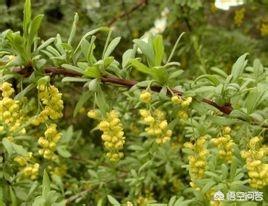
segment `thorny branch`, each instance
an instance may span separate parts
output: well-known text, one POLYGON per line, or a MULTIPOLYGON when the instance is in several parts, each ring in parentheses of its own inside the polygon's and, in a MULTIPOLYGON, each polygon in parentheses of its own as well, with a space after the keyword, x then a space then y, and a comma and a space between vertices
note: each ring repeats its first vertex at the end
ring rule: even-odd
MULTIPOLYGON (((103 83, 109 83, 118 85, 130 88, 134 86, 138 83, 136 80, 131 80, 123 79, 112 76, 104 76, 100 78, 103 83)), ((78 73, 73 71, 67 70, 63 68, 51 67, 46 67, 43 71, 47 74, 60 75, 72 77, 78 77, 82 75, 78 73)), ((231 104, 219 105, 215 102, 211 100, 204 98, 201 101, 212 106, 216 108, 223 113, 227 115, 231 113, 232 109, 232 108, 231 104)), ((13 69, 13 72, 15 72, 22 75, 27 77, 32 73, 30 72, 32 71, 18 67, 13 69)), ((156 92, 160 92, 163 88, 160 86, 151 86, 151 90, 156 92)), ((182 92, 175 89, 171 89, 172 93, 181 96, 184 94, 182 92)))
MULTIPOLYGON (((135 80, 131 80, 123 79, 113 76, 103 76, 99 79, 104 83, 113 84, 130 88, 134 86, 139 82, 135 80)), ((82 75, 74 71, 68 70, 64 68, 54 67, 47 67, 45 68, 44 69, 44 73, 48 75, 62 75, 68 77, 78 77, 82 76, 82 75)), ((229 103, 222 105, 217 104, 215 101, 206 98, 202 98, 201 101, 216 108, 223 113, 223 114, 228 115, 232 112, 233 109, 231 104, 229 103)), ((26 77, 30 76, 34 70, 21 67, 17 67, 12 69, 13 72, 17 73, 26 77)), ((171 89, 167 91, 169 95, 173 94, 174 95, 183 96, 183 93, 180 91, 175 89, 171 89)), ((161 86, 154 85, 149 88, 153 91, 157 92, 161 92, 162 88, 161 86)), ((259 123, 255 121, 254 120, 251 124, 260 126, 264 128, 268 128, 268 125, 259 125, 259 123)), ((247 122, 247 120, 238 118, 238 120, 245 121, 247 122)))

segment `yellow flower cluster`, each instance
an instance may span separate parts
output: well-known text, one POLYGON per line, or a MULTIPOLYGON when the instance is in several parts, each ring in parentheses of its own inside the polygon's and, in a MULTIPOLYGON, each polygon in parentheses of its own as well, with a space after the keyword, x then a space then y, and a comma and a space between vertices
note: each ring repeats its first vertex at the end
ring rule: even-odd
POLYGON ((144 195, 141 194, 137 197, 136 202, 138 206, 148 206, 150 202, 152 202, 154 200, 153 196, 154 196, 153 192, 149 191, 151 190, 145 189, 144 195))
POLYGON ((215 138, 211 140, 214 145, 218 148, 220 157, 225 160, 229 163, 231 163, 233 151, 234 142, 229 134, 231 130, 231 128, 229 127, 225 127, 223 130, 223 135, 217 138, 215 138))
POLYGON ((14 158, 14 161, 18 163, 21 168, 21 173, 25 178, 29 178, 33 180, 37 178, 39 169, 39 164, 37 163, 31 163, 32 159, 32 153, 30 152, 26 154, 28 155, 22 156, 18 156, 14 158))
POLYGON ((148 125, 149 126, 145 128, 146 133, 150 136, 152 136, 156 138, 156 143, 161 144, 166 142, 170 140, 172 133, 172 132, 168 127, 168 123, 165 117, 165 113, 162 111, 157 109, 151 113, 151 111, 150 110, 142 109, 139 112, 142 118, 142 122, 146 125, 148 125))
POLYGON ((45 137, 40 137, 38 141, 38 143, 42 148, 43 149, 39 149, 39 153, 41 156, 42 154, 45 159, 54 160, 58 157, 53 153, 55 152, 57 143, 61 137, 61 132, 60 134, 57 130, 57 125, 55 124, 50 124, 47 128, 44 134, 45 137))
POLYGON ((99 111, 94 109, 89 111, 88 110, 87 116, 90 118, 95 119, 99 119, 100 117, 101 116, 99 111))
POLYGON ((267 185, 268 185, 268 164, 263 162, 266 157, 267 157, 268 151, 268 147, 266 146, 262 146, 262 137, 257 136, 252 138, 249 142, 248 146, 248 150, 246 152, 245 150, 241 152, 241 156, 246 159, 246 163, 249 177, 250 177, 250 183, 251 187, 256 188, 262 188, 267 185))
POLYGON ((152 97, 151 93, 147 91, 143 91, 140 95, 140 101, 144 103, 150 103, 152 99, 152 97))
POLYGON ((66 175, 67 170, 67 166, 64 164, 59 166, 53 167, 51 165, 49 166, 48 167, 50 174, 62 177, 66 175))
POLYGON ((236 26, 241 26, 241 25, 243 22, 245 15, 245 10, 246 12, 245 8, 241 8, 241 9, 235 11, 234 22, 236 26))
POLYGON ((268 23, 262 23, 261 26, 260 31, 262 36, 268 36, 268 23))
POLYGON ((184 100, 179 96, 175 95, 173 96, 172 96, 171 100, 173 104, 181 105, 183 107, 187 107, 191 104, 192 100, 192 97, 188 97, 184 100))
POLYGON ((125 140, 122 123, 121 122, 119 118, 119 114, 117 111, 113 110, 106 114, 105 120, 104 118, 98 125, 98 127, 103 133, 101 137, 104 142, 104 146, 108 151, 106 155, 112 161, 117 161, 121 158, 123 157, 123 153, 119 151, 122 150, 125 142, 125 140))
POLYGON ((192 150, 193 154, 188 156, 189 164, 189 170, 191 181, 190 185, 194 188, 196 188, 195 181, 203 178, 205 173, 207 156, 208 156, 209 152, 206 147, 206 144, 207 140, 206 136, 201 136, 203 137, 198 138, 194 144, 190 142, 186 142, 184 145, 184 147, 192 150))
POLYGON ((20 102, 18 100, 14 100, 14 99, 10 97, 13 95, 14 91, 11 84, 6 82, 4 82, 4 83, 0 85, 0 89, 2 92, 2 98, 0 101, 0 132, 6 131, 8 135, 11 135, 10 139, 12 139, 12 135, 19 134, 25 134, 26 132, 25 128, 20 128, 23 123, 25 119, 25 114, 24 116, 20 106, 20 102))
POLYGON ((63 106, 62 95, 56 87, 52 85, 47 85, 43 83, 38 85, 38 96, 41 101, 44 108, 38 116, 33 120, 33 124, 35 125, 39 125, 42 123, 43 123, 49 119, 55 120, 60 118, 64 115, 62 114, 63 106))
POLYGON ((184 110, 188 108, 187 107, 192 103, 192 97, 187 97, 184 101, 180 96, 174 95, 173 97, 172 95, 171 102, 175 105, 179 105, 183 108, 185 109, 179 111, 178 113, 178 117, 183 120, 184 120, 188 119, 188 115, 187 111, 184 110))

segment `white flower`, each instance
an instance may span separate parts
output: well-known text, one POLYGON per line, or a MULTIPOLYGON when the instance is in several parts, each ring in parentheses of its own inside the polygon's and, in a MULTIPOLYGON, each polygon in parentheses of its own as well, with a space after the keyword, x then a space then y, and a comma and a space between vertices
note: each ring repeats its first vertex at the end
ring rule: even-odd
POLYGON ((164 32, 165 28, 166 29, 167 24, 167 20, 166 18, 162 18, 160 19, 156 19, 154 23, 154 28, 156 29, 157 33, 161 33, 164 32))
POLYGON ((100 4, 99 0, 86 0, 85 2, 86 8, 87 10, 91 10, 97 8, 101 7, 100 6, 100 4))
POLYGON ((215 6, 220 9, 225 10, 229 10, 231 6, 238 6, 244 4, 244 1, 242 0, 216 0, 215 2, 215 6))
POLYGON ((169 10, 166 6, 163 11, 162 10, 161 15, 163 17, 165 17, 169 14, 169 10))

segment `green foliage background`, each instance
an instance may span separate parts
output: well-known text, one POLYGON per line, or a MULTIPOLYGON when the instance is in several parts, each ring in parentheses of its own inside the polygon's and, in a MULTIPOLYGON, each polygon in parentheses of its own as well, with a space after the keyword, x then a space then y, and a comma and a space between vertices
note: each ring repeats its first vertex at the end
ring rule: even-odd
MULTIPOLYGON (((247 0, 244 5, 224 11, 215 8, 212 1, 198 0, 149 0, 145 1, 127 0, 57 0, 32 0, 32 16, 44 13, 43 21, 38 32, 39 40, 35 34, 28 50, 19 50, 21 41, 31 42, 31 38, 20 37, 20 44, 14 40, 16 35, 13 31, 23 32, 22 28, 24 0, 2 0, 0 4, 1 19, 0 23, 1 75, 1 81, 9 80, 15 88, 18 100, 25 95, 33 105, 33 114, 38 111, 38 100, 35 89, 40 79, 44 78, 46 66, 62 67, 80 73, 81 77, 51 77, 50 82, 63 93, 64 107, 64 118, 56 123, 63 135, 56 150, 61 159, 57 162, 49 162, 34 154, 41 166, 40 174, 35 181, 17 179, 18 169, 13 160, 14 154, 21 153, 20 146, 37 154, 37 139, 46 127, 31 128, 27 137, 15 137, 16 143, 7 142, 5 134, 0 133, 2 141, 0 152, 2 156, 1 165, 0 205, 131 205, 166 205, 170 206, 193 205, 213 205, 207 195, 210 189, 226 191, 255 191, 249 185, 245 160, 240 156, 240 152, 246 149, 251 137, 260 136, 264 138, 263 145, 267 146, 267 100, 268 32, 261 31, 262 25, 268 25, 268 0, 247 0), (207 176, 198 182, 201 192, 190 187, 186 152, 182 149, 185 142, 194 141, 205 134, 216 138, 226 125, 232 128, 232 138, 236 144, 232 165, 218 159, 216 149, 209 145, 211 152, 208 162, 207 176), (127 140, 124 150, 125 158, 116 163, 107 160, 96 122, 86 116, 87 111, 94 107, 99 108, 103 114, 113 108, 120 112, 127 140), (155 144, 154 139, 147 137, 141 124, 138 110, 144 108, 159 108, 167 112, 167 119, 170 123, 174 134, 171 141, 162 145, 155 144), (145 105, 139 100, 140 90, 138 86, 130 90, 101 83, 100 78, 108 75, 124 79, 134 79, 140 82, 139 86, 144 89, 151 85, 165 87, 159 94, 154 92, 152 105, 145 105), (166 91, 172 87, 183 91, 186 96, 192 96, 196 99, 189 109, 189 118, 183 121, 175 115, 178 109, 171 103, 166 91), (89 37, 96 35, 94 54, 85 57, 92 39, 79 43, 83 35, 88 32, 104 26, 112 27, 111 40, 121 35, 120 44, 110 43, 111 47, 117 47, 105 57, 107 32, 93 32, 89 37), (166 16, 167 24, 160 36, 152 37, 147 43, 137 40, 153 27, 155 20, 161 18, 161 13, 166 7, 169 11, 166 16), (222 114, 214 108, 201 102, 203 97, 212 99, 220 105, 232 102, 234 110, 230 116, 222 114), (49 166, 58 167, 66 164, 66 173, 62 176, 45 172, 49 166), (23 78, 14 73, 13 67, 21 67, 25 71, 33 69, 33 75, 23 78), (177 39, 185 31, 173 54, 172 61, 180 63, 179 69, 167 61, 177 39), (159 43, 155 53, 159 54, 165 48, 161 57, 145 51, 153 41, 159 43), (240 26, 234 19, 236 12, 243 8, 246 10, 240 26), (76 11, 79 15, 79 21, 75 24, 76 32, 70 44, 69 40, 76 11), (126 64, 121 63, 126 50, 133 52, 139 48, 135 55, 126 60, 126 64), (6 64, 4 58, 5 53, 18 57, 16 61, 6 64), (41 45, 52 36, 57 38, 41 49, 36 48, 35 44, 41 45), (10 33, 5 33, 5 29, 11 29, 10 33), (131 12, 138 4, 143 4, 131 12), (50 49, 48 45, 59 51, 50 49), (152 55, 153 63, 149 62, 152 55)), ((223 202, 222 205, 267 205, 267 186, 260 189, 264 194, 264 202, 223 202)))

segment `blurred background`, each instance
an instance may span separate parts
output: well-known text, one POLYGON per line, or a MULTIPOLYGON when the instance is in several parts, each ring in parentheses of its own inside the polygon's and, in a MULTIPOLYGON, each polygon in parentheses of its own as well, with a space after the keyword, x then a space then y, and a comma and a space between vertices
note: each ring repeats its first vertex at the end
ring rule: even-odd
MULTIPOLYGON (((45 17, 41 29, 40 36, 43 40, 59 33, 66 38, 69 34, 73 19, 74 13, 78 12, 80 18, 78 28, 77 42, 83 34, 92 29, 105 25, 113 28, 114 31, 113 36, 122 36, 122 40, 114 55, 120 58, 126 49, 132 46, 132 39, 143 37, 145 40, 149 32, 154 34, 158 33, 163 34, 167 50, 165 51, 170 51, 176 40, 182 32, 186 32, 179 50, 175 53, 175 59, 181 62, 183 70, 189 69, 189 73, 194 75, 206 71, 213 66, 219 67, 227 72, 231 70, 231 66, 238 57, 246 52, 250 52, 250 58, 259 58, 264 65, 268 65, 268 0, 250 0, 246 1, 219 0, 215 1, 203 0, 32 0, 33 14, 44 13, 45 17)), ((6 29, 21 30, 24 0, 0 0, 0 12, 1 16, 0 27, 0 32, 6 29)), ((99 44, 104 43, 106 37, 99 36, 99 44)))

